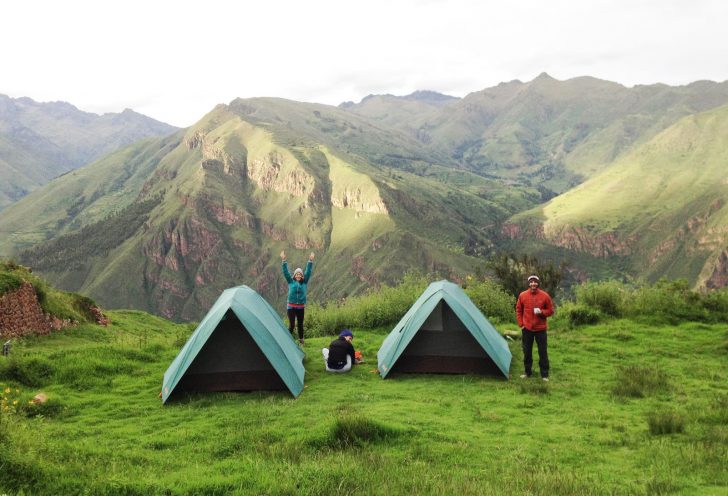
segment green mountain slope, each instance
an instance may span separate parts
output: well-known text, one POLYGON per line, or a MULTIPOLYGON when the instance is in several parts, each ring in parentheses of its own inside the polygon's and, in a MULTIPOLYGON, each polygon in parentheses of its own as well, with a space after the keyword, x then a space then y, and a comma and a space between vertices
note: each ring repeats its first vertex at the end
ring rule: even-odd
POLYGON ((39 103, 27 98, 12 99, 0 93, 0 209, 61 174, 86 164, 111 152, 144 138, 171 134, 176 128, 129 110, 117 114, 113 113, 98 115, 81 111, 65 102, 39 103))
POLYGON ((347 110, 393 125, 418 138, 427 149, 446 155, 440 162, 469 169, 487 177, 498 178, 540 188, 545 199, 567 190, 592 176, 634 145, 643 143, 682 117, 728 103, 728 84, 703 81, 680 87, 656 85, 627 88, 615 83, 584 76, 560 82, 544 73, 530 82, 513 81, 470 94, 463 98, 438 107, 432 105, 415 107, 402 98, 385 96, 367 99, 356 106, 349 106, 347 110))
POLYGON ((602 257, 614 257, 628 261, 632 272, 653 279, 661 277, 684 277, 701 287, 723 287, 728 281, 728 182, 726 178, 728 151, 724 145, 728 137, 728 105, 713 110, 684 118, 615 161, 605 171, 543 206, 515 217, 511 226, 507 228, 513 236, 522 236, 526 232, 536 235, 553 244, 602 257))
POLYGON ((534 191, 506 187, 473 174, 437 165, 437 156, 423 152, 415 138, 333 107, 274 99, 249 99, 218 106, 194 126, 173 136, 137 143, 89 166, 72 171, 0 213, 0 230, 9 234, 0 241, 0 253, 13 254, 61 287, 91 295, 108 308, 129 307, 148 310, 177 319, 198 319, 224 288, 239 284, 251 285, 273 302, 282 302, 286 287, 280 272, 279 250, 286 249, 293 264, 302 264, 310 250, 318 254, 310 292, 314 301, 345 296, 379 284, 399 280, 407 270, 436 271, 454 279, 472 270, 477 260, 472 256, 489 250, 496 225, 514 213, 533 206, 534 191))

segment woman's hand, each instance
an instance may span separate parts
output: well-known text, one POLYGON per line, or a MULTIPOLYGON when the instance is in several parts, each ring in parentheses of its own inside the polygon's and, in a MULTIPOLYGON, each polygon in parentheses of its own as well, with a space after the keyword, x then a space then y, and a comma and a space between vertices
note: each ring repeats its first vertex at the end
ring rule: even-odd
POLYGON ((283 261, 287 260, 286 259, 285 251, 283 249, 280 254, 281 260, 283 261))
POLYGON ((312 263, 314 261, 315 255, 312 251, 309 257, 309 259, 312 263))

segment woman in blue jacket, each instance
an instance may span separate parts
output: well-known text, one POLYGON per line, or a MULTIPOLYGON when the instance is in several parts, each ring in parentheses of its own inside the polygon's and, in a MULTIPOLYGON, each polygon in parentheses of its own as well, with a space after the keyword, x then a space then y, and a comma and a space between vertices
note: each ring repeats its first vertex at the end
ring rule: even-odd
POLYGON ((304 311, 306 302, 307 286, 312 271, 314 256, 313 251, 310 255, 306 267, 305 272, 300 268, 296 268, 292 277, 289 271, 285 253, 285 251, 281 251, 282 269, 283 274, 289 286, 287 301, 287 313, 289 321, 289 331, 293 335, 294 325, 297 320, 297 326, 300 345, 304 345, 304 330, 303 326, 304 318, 304 311))

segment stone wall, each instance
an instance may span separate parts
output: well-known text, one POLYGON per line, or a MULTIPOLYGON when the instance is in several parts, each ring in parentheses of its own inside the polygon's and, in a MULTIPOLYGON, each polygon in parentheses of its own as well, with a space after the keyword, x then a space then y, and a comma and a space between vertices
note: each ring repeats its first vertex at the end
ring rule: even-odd
POLYGON ((25 281, 18 290, 0 296, 0 338, 5 339, 27 335, 42 335, 76 324, 69 320, 62 320, 44 313, 39 303, 33 285, 25 281))

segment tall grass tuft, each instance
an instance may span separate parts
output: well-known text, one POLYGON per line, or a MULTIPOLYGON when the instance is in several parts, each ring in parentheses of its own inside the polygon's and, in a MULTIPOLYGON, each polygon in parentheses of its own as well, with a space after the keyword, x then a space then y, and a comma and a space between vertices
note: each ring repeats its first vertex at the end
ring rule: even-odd
POLYGON ((547 382, 539 379, 540 380, 523 380, 519 382, 520 388, 520 392, 523 394, 546 395, 551 393, 547 382))
POLYGON ((330 447, 337 448, 342 448, 359 447, 391 438, 395 437, 400 434, 397 429, 381 424, 361 415, 346 414, 339 417, 331 429, 327 442, 330 447))
POLYGON ((669 390, 669 384, 667 374, 655 366, 650 367, 638 365, 618 366, 616 376, 616 384, 612 391, 615 396, 627 398, 641 398, 654 393, 669 390))
POLYGON ((686 419, 683 414, 673 411, 661 411, 659 412, 653 412, 649 414, 647 420, 650 434, 655 435, 660 435, 678 433, 683 433, 685 430, 686 419))
POLYGON ((54 373, 54 368, 50 362, 45 358, 31 356, 21 358, 13 356, 8 360, 0 362, 0 378, 11 381, 15 381, 30 387, 38 387, 47 384, 54 373))

